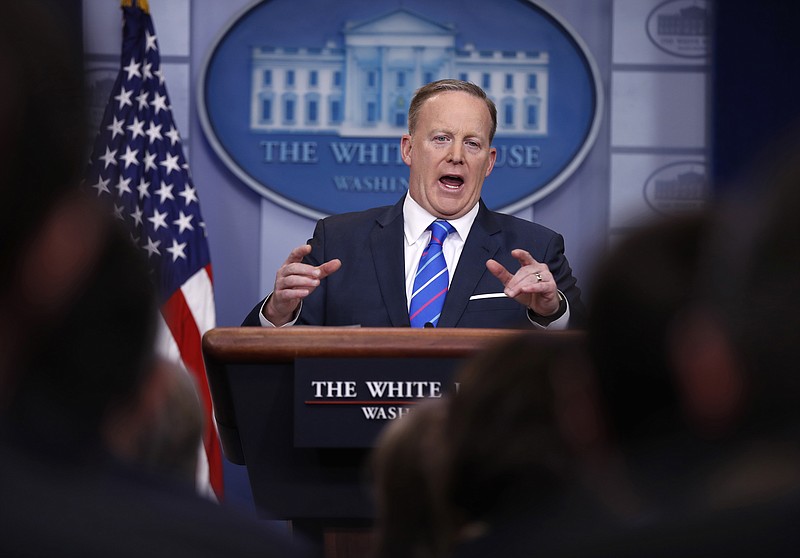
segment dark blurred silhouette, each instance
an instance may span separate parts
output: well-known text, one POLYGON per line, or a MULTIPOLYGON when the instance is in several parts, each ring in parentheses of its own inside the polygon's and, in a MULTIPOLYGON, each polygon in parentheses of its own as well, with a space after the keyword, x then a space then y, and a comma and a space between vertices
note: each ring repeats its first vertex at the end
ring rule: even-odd
MULTIPOLYGON (((17 371, 14 389, 2 416, 0 475, 0 522, 6 529, 0 541, 0 555, 50 555, 55 554, 137 556, 162 553, 198 556, 240 555, 293 556, 301 555, 286 533, 279 534, 198 495, 186 477, 176 483, 175 460, 185 456, 186 449, 157 447, 159 418, 169 400, 169 386, 152 388, 162 381, 152 353, 155 302, 142 256, 121 230, 109 225, 99 255, 84 281, 61 315, 41 327, 30 348, 36 350, 17 371), (125 434, 143 445, 134 445, 132 454, 120 453, 115 435, 123 435, 118 418, 123 410, 131 413, 125 434), (142 450, 157 449, 155 454, 142 450)), ((200 444, 193 442, 195 457, 200 444)), ((169 437, 178 431, 167 430, 169 437)))
POLYGON ((663 439, 685 429, 680 414, 679 396, 670 355, 672 334, 692 304, 698 274, 699 260, 709 219, 704 213, 653 222, 626 237, 600 261, 592 279, 592 308, 590 317, 588 341, 601 386, 606 396, 606 410, 613 425, 615 437, 629 445, 648 444, 663 445, 663 439))
POLYGON ((453 539, 455 556, 530 556, 560 548, 563 541, 580 538, 604 527, 599 497, 586 489, 583 460, 599 454, 597 447, 603 447, 604 432, 593 404, 594 389, 582 334, 531 332, 502 343, 469 362, 456 378, 460 386, 458 393, 451 401, 444 435, 448 449, 444 483, 445 495, 454 524, 453 539))
POLYGON ((122 460, 115 453, 121 415, 129 413, 129 434, 154 440, 155 432, 146 430, 164 409, 169 388, 158 388, 160 373, 153 352, 157 312, 156 301, 143 255, 110 217, 79 189, 80 173, 85 163, 81 74, 58 22, 35 1, 9 3, 0 19, 0 192, 0 229, 5 247, 0 253, 0 505, 0 556, 136 556, 149 555, 200 556, 300 556, 302 550, 284 535, 198 496, 193 487, 142 465, 142 457, 122 460))
POLYGON ((527 332, 500 343, 466 363, 456 376, 458 393, 425 403, 386 429, 373 456, 377 509, 377 553, 378 557, 501 556, 528 556, 535 551, 552 550, 574 535, 574 527, 601 529, 600 500, 584 487, 582 456, 598 456, 597 446, 604 446, 602 428, 592 407, 593 391, 582 334, 574 332, 553 333, 527 332))
POLYGON ((561 551, 571 556, 675 556, 679 555, 792 556, 800 546, 800 537, 792 524, 800 514, 800 448, 798 444, 800 396, 796 371, 800 273, 800 262, 793 254, 800 241, 800 224, 795 216, 800 208, 800 177, 795 163, 787 166, 773 160, 772 166, 751 177, 751 200, 727 203, 693 216, 650 225, 619 244, 603 262, 593 284, 589 340, 614 443, 624 460, 619 471, 627 489, 617 495, 634 503, 619 527, 584 545, 567 546, 561 551))
POLYGON ((800 169, 798 159, 800 128, 794 134, 786 137, 780 150, 761 160, 742 180, 749 188, 738 188, 742 193, 727 203, 710 240, 701 275, 701 310, 727 338, 729 351, 748 373, 748 398, 752 400, 747 412, 758 412, 759 422, 771 426, 796 423, 800 414, 800 376, 796 374, 798 357, 798 333, 800 329, 800 261, 796 254, 800 241, 800 169))
POLYGON ((449 534, 450 522, 446 516, 442 490, 442 469, 446 444, 442 434, 447 410, 447 400, 433 399, 422 403, 401 418, 390 423, 382 433, 371 459, 376 506, 375 557, 380 558, 431 558, 444 555, 449 546, 449 534))
POLYGON ((82 92, 82 72, 78 71, 64 32, 37 2, 4 5, 4 17, 0 19, 0 74, 4 76, 0 88, 0 181, 3 202, 0 206, 0 235, 4 246, 0 253, 0 311, 9 318, 0 327, 0 397, 8 396, 7 382, 13 382, 13 361, 24 348, 24 340, 42 313, 58 311, 57 303, 72 286, 92 256, 92 221, 85 218, 82 207, 67 201, 76 190, 85 161, 84 106, 82 92), (82 245, 74 243, 78 236, 86 239, 82 245), (62 246, 54 245, 60 238, 62 246))
POLYGON ((83 453, 87 458, 102 446, 101 430, 107 415, 112 409, 127 404, 145 381, 152 366, 156 319, 156 300, 142 255, 134 247, 125 232, 106 221, 97 213, 96 254, 68 295, 55 303, 61 308, 57 314, 48 313, 46 321, 39 323, 28 339, 31 352, 20 364, 6 415, 12 429, 22 434, 24 442, 41 447, 45 452, 64 453, 76 459, 83 453))

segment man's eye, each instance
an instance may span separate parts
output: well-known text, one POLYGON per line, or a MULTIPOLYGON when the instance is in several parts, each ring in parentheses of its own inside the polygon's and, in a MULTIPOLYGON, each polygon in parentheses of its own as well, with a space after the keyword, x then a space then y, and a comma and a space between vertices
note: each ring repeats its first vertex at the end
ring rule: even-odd
POLYGON ((434 137, 434 141, 440 142, 443 141, 447 141, 447 136, 440 135, 434 137))

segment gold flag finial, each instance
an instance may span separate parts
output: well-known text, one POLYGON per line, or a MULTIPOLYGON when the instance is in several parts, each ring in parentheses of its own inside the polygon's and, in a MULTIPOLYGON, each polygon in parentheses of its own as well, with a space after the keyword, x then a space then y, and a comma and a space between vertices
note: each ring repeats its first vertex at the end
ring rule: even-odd
POLYGON ((149 6, 147 0, 122 0, 121 3, 122 7, 131 7, 135 4, 137 6, 146 13, 149 13, 149 6))

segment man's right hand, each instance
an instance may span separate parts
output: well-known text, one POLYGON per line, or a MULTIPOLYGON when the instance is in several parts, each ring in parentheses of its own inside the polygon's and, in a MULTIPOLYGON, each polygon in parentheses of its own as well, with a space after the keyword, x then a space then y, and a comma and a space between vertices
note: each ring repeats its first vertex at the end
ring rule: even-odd
POLYGON ((302 262, 303 258, 311 252, 311 246, 307 244, 294 249, 277 272, 273 292, 263 309, 264 317, 276 326, 281 326, 289 322, 303 299, 316 289, 321 280, 335 272, 341 267, 340 259, 334 259, 317 266, 312 266, 302 262))

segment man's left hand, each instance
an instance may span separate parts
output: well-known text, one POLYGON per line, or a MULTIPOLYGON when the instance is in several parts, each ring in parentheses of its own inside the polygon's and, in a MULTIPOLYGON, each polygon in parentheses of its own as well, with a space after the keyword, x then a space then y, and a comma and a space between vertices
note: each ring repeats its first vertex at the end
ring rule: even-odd
POLYGON ((547 265, 536 261, 526 250, 516 249, 510 253, 521 265, 520 269, 514 274, 510 273, 502 264, 490 258, 486 263, 487 269, 503 284, 505 294, 530 309, 536 314, 543 317, 555 314, 559 308, 560 302, 556 283, 547 265))

